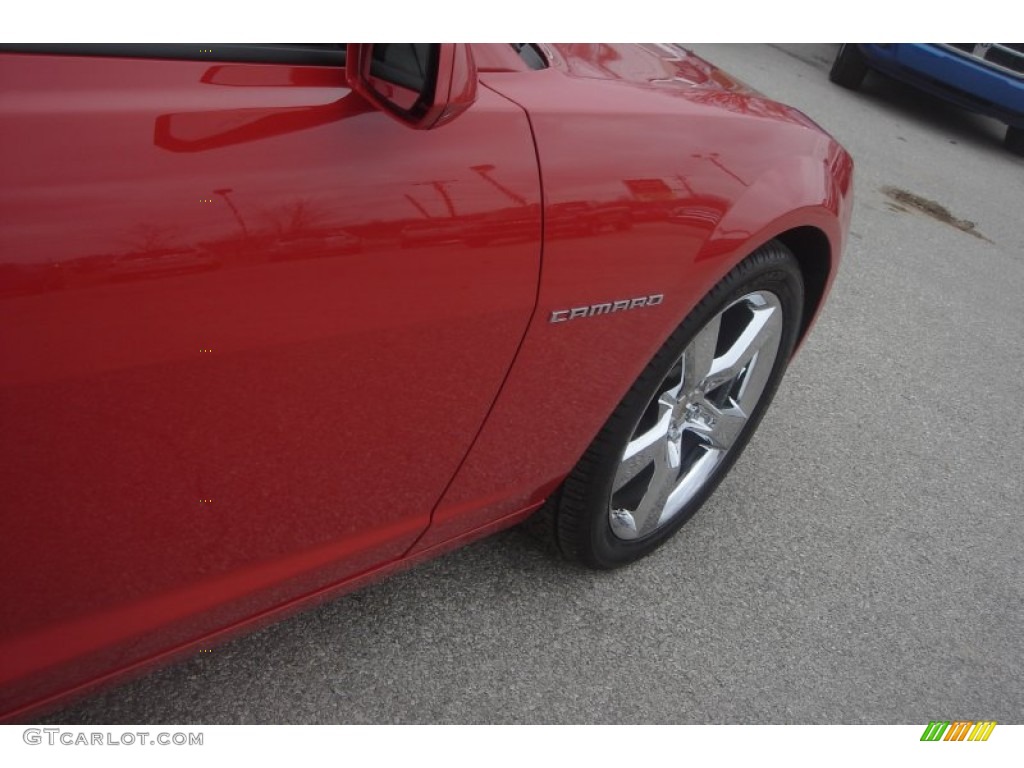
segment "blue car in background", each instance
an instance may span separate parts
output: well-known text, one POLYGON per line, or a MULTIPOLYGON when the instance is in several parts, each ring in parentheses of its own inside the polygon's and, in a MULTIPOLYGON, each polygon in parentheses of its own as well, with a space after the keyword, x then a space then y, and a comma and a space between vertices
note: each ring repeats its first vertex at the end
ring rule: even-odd
POLYGON ((972 111, 995 118, 1008 125, 1004 145, 1014 153, 1024 155, 1024 43, 977 43, 973 44, 843 44, 838 51, 829 75, 831 81, 850 89, 858 89, 869 70, 876 70, 972 111))

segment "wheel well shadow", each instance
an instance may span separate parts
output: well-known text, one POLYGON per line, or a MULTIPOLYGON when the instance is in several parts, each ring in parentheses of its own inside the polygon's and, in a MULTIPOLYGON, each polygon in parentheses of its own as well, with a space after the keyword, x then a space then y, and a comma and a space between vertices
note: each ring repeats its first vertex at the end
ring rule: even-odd
POLYGON ((805 335, 811 322, 821 305, 832 268, 831 248, 827 237, 823 231, 812 226, 804 226, 789 230, 777 236, 776 239, 784 244, 796 257, 803 277, 805 297, 803 315, 801 320, 800 341, 805 335))

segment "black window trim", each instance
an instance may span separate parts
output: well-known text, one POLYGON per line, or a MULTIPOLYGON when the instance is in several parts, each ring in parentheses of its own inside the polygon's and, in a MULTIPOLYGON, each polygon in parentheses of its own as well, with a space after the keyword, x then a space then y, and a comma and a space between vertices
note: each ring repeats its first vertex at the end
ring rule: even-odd
POLYGON ((345 66, 345 44, 335 50, 297 44, 219 44, 207 43, 185 44, 95 44, 90 43, 54 44, 6 44, 0 44, 0 52, 45 55, 111 57, 224 62, 244 62, 278 64, 334 66, 345 66))

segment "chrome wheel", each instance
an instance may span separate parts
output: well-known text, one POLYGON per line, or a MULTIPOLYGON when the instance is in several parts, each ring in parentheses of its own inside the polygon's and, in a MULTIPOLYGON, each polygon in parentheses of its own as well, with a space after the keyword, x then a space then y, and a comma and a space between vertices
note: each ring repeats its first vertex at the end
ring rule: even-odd
POLYGON ((735 266, 690 310, 642 370, 552 498, 531 521, 531 529, 555 546, 564 556, 593 568, 610 569, 634 562, 666 543, 697 513, 738 459, 773 399, 800 335, 804 309, 804 283, 800 263, 784 243, 770 240, 735 266))
POLYGON ((784 325, 783 308, 776 293, 760 289, 738 298, 713 317, 693 338, 668 373, 647 406, 626 445, 612 483, 608 515, 611 530, 618 539, 629 540, 644 538, 666 526, 705 486, 735 444, 764 393, 779 352, 784 325))

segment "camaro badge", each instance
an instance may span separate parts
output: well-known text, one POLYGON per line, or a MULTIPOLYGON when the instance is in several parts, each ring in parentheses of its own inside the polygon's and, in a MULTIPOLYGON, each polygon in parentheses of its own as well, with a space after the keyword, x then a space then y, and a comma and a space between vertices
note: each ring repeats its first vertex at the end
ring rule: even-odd
POLYGON ((661 304, 664 297, 662 293, 634 298, 553 311, 550 317, 550 323, 558 323, 580 318, 589 317, 645 307, 652 307, 661 304))

